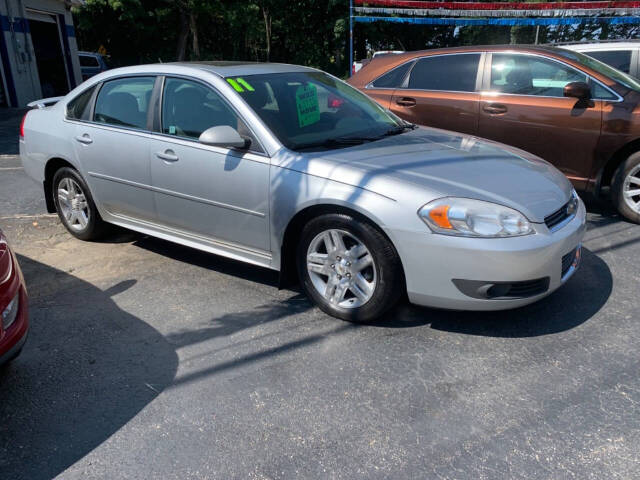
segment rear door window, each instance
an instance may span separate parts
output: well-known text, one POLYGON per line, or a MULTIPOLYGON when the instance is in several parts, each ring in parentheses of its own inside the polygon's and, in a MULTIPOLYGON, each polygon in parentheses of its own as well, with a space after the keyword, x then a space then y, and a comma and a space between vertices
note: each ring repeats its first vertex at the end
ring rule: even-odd
POLYGON ((611 66, 626 73, 629 73, 631 68, 631 58, 632 54, 631 50, 612 50, 610 51, 599 51, 583 52, 583 53, 611 66))
POLYGON ((475 92, 476 78, 481 54, 469 54, 438 55, 419 59, 411 71, 408 83, 408 89, 434 90, 441 91, 475 92))
POLYGON ((147 114, 150 100, 156 77, 132 77, 128 78, 122 78, 105 82, 97 95, 94 117, 95 122, 140 129, 146 129, 147 123, 147 114))

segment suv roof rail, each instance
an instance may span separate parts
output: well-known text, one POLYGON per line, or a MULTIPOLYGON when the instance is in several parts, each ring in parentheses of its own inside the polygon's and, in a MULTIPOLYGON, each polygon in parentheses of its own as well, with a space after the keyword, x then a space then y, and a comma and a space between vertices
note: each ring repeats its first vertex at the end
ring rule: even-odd
POLYGON ((636 43, 640 42, 640 39, 612 39, 600 40, 597 39, 593 40, 570 41, 562 42, 551 42, 539 45, 548 46, 573 45, 587 44, 610 43, 636 43))

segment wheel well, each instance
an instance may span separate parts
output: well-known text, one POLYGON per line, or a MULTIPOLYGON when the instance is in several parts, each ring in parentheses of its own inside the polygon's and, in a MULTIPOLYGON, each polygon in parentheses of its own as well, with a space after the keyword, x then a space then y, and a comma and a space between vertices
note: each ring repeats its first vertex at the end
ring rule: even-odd
POLYGON ((50 214, 56 212, 55 202, 53 200, 53 187, 52 183, 54 175, 59 169, 64 167, 75 168, 74 166, 65 160, 60 158, 52 158, 47 163, 45 169, 45 177, 43 183, 47 210, 50 214))
MULTIPOLYGON (((371 219, 356 210, 344 206, 329 204, 322 204, 308 207, 297 213, 290 221, 285 230, 281 247, 280 288, 296 284, 299 282, 296 265, 296 255, 297 247, 301 232, 307 222, 311 219, 324 214, 333 213, 340 213, 347 214, 367 222, 379 231, 393 246, 393 243, 386 233, 371 219)), ((402 264, 400 261, 402 274, 405 275, 402 264)))
POLYGON ((602 171, 599 184, 599 190, 603 187, 610 186, 615 172, 619 165, 627 159, 632 154, 640 151, 640 139, 637 139, 627 144, 617 151, 606 164, 602 171))

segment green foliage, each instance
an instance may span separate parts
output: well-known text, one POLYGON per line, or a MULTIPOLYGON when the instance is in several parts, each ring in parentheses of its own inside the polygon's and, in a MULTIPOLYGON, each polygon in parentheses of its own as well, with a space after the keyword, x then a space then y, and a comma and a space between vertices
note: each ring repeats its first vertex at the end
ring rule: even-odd
MULTIPOLYGON (((85 5, 74 9, 75 22, 80 49, 96 51, 102 44, 110 55, 114 66, 176 60, 180 57, 190 60, 241 60, 282 62, 314 66, 341 76, 348 72, 348 0, 269 0, 247 1, 214 0, 86 0, 85 5)), ((466 27, 407 25, 381 22, 372 24, 356 24, 354 28, 355 59, 363 59, 376 50, 411 50, 462 45, 534 43, 536 27, 504 27, 484 26, 466 27)), ((638 26, 632 25, 610 25, 586 24, 554 27, 539 27, 539 43, 612 38, 633 38, 639 34, 638 26)))
MULTIPOLYGON (((96 51, 101 45, 105 47, 114 65, 124 65, 175 60, 180 34, 185 33, 182 19, 193 14, 198 40, 199 60, 239 60, 283 62, 310 65, 341 75, 346 72, 348 3, 342 0, 270 0, 239 2, 233 1, 183 0, 87 0, 85 5, 73 10, 80 49, 96 51)), ((194 59, 198 57, 192 42, 193 27, 189 26, 185 59, 194 59)))

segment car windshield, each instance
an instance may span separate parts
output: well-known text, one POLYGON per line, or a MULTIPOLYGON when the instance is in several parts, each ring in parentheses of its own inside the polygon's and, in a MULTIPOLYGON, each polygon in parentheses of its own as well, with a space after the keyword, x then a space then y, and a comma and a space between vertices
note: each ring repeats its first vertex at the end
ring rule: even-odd
POLYGON ((629 75, 587 55, 574 51, 562 49, 556 49, 556 52, 568 59, 579 62, 581 64, 601 74, 611 78, 628 88, 635 91, 640 92, 640 83, 635 79, 629 75))
POLYGON ((334 149, 377 140, 389 135, 399 134, 413 127, 386 110, 363 94, 341 81, 321 72, 291 72, 283 73, 248 75, 241 77, 230 77, 226 79, 286 147, 293 150, 334 149))

